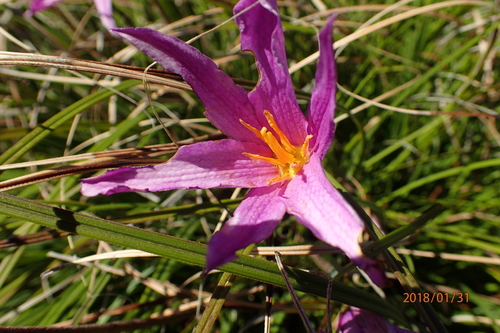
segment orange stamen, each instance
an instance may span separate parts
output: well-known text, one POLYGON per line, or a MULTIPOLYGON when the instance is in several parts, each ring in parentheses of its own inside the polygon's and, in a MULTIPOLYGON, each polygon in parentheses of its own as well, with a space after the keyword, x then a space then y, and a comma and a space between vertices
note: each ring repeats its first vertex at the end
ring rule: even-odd
POLYGON ((267 185, 292 179, 302 170, 303 166, 309 162, 309 141, 314 136, 310 135, 306 136, 303 144, 299 147, 292 145, 286 136, 278 126, 273 116, 269 111, 265 110, 264 114, 270 126, 278 136, 279 140, 264 126, 260 131, 255 128, 244 121, 240 119, 240 123, 253 133, 260 139, 266 143, 274 154, 276 158, 262 156, 244 152, 244 155, 254 160, 258 160, 270 163, 275 165, 279 168, 280 176, 272 178, 267 182, 267 185))
POLYGON ((268 157, 260 156, 260 155, 243 152, 242 154, 254 160, 261 160, 269 163, 274 164, 281 167, 286 167, 286 164, 277 159, 272 158, 268 157))
POLYGON ((280 160, 286 163, 290 163, 294 160, 294 156, 286 151, 280 144, 277 140, 273 135, 272 133, 268 132, 266 132, 264 136, 265 140, 264 140, 278 158, 280 160))
POLYGON ((292 145, 286 136, 280 129, 277 125, 275 120, 273 116, 269 111, 265 110, 264 113, 265 116, 272 129, 277 133, 280 139, 282 145, 287 149, 294 152, 296 151, 296 147, 292 145))
MULTIPOLYGON (((264 141, 265 141, 260 131, 256 129, 241 119, 239 119, 240 123, 244 125, 247 129, 254 133, 258 138, 264 141)), ((264 126, 263 130, 265 128, 264 126)))
POLYGON ((313 135, 309 135, 307 136, 306 137, 304 143, 301 148, 300 153, 303 156, 305 156, 308 151, 309 147, 309 142, 313 135))

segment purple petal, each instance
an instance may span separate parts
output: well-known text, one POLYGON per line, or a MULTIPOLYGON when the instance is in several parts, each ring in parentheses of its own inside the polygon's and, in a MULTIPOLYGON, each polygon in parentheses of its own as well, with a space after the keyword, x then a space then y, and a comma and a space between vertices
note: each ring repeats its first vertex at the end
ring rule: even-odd
POLYGON ((358 238, 364 227, 363 222, 354 210, 331 184, 326 177, 322 168, 320 160, 316 154, 312 154, 310 158, 310 162, 303 167, 302 172, 289 182, 283 195, 286 201, 287 212, 295 216, 299 222, 308 228, 314 233, 316 237, 329 244, 341 248, 353 261, 364 257, 358 243, 358 238))
POLYGON ((308 132, 314 135, 311 141, 311 149, 317 153, 322 160, 333 140, 335 125, 333 120, 336 105, 337 79, 337 73, 336 69, 333 49, 332 28, 336 15, 332 15, 327 21, 327 23, 321 31, 319 35, 319 43, 320 55, 317 67, 315 80, 316 86, 313 90, 308 112, 308 120, 311 128, 308 132))
POLYGON ((270 236, 285 213, 285 206, 277 194, 281 188, 281 184, 275 184, 275 185, 252 189, 234 212, 234 216, 228 220, 222 229, 213 235, 208 244, 206 272, 237 258, 235 251, 242 249, 253 243, 258 243, 270 236))
POLYGON ((242 141, 261 143, 259 139, 239 122, 239 118, 258 129, 262 127, 256 117, 255 112, 247 97, 247 92, 242 88, 236 85, 226 74, 219 70, 212 60, 193 47, 178 39, 147 28, 125 28, 113 30, 160 64, 165 70, 179 74, 191 86, 206 108, 205 114, 210 122, 230 138, 242 141))
MULTIPOLYGON (((259 4, 235 19, 241 32, 241 50, 250 50, 255 56, 260 75, 259 82, 253 91, 249 94, 249 98, 261 120, 261 126, 267 126, 266 121, 261 117, 264 110, 270 111, 274 116, 280 128, 294 145, 301 145, 305 139, 307 123, 304 116, 298 106, 291 79, 288 73, 288 68, 284 44, 284 37, 280 19, 275 1, 261 1, 259 4)), ((247 8, 258 0, 242 0, 234 7, 234 13, 236 14, 247 8)))
POLYGON ((49 8, 60 2, 64 1, 62 0, 32 0, 30 4, 30 7, 28 11, 28 15, 32 15, 39 11, 41 11, 49 8))
POLYGON ((100 16, 101 21, 104 27, 108 30, 116 28, 116 24, 113 18, 112 13, 112 1, 110 0, 94 0, 96 8, 100 16))
POLYGON ((187 189, 192 189, 226 187, 236 187, 249 188, 266 186, 268 180, 279 175, 278 168, 269 163, 250 159, 241 153, 246 152, 267 156, 272 154, 268 148, 255 144, 227 139, 225 140, 203 142, 181 147, 175 156, 167 163, 158 165, 135 168, 126 167, 110 171, 99 177, 83 179, 81 192, 86 196, 106 195, 121 192, 147 192, 162 191, 182 188, 187 189))
POLYGON ((349 307, 348 309, 339 315, 337 333, 374 333, 372 332, 381 333, 410 333, 414 332, 394 326, 387 321, 384 317, 365 310, 354 307, 349 307))
POLYGON ((384 266, 381 262, 373 260, 368 259, 364 257, 359 258, 353 258, 353 262, 369 276, 373 283, 374 283, 380 287, 386 287, 390 284, 385 274, 385 270, 384 266))
POLYGON ((331 184, 326 177, 319 158, 317 154, 312 154, 309 163, 305 165, 299 174, 289 182, 283 195, 288 213, 295 216, 299 222, 311 230, 315 236, 326 243, 339 248, 344 251, 351 260, 368 274, 374 283, 380 286, 385 285, 386 280, 383 268, 376 262, 364 256, 358 243, 358 238, 364 227, 363 221, 351 206, 338 191, 331 184))

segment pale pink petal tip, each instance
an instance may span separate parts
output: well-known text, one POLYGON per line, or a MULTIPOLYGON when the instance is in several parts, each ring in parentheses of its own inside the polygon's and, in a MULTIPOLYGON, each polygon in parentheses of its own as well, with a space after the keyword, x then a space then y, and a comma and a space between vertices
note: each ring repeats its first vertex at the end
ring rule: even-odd
POLYGON ((125 185, 129 179, 133 179, 136 177, 138 168, 133 168, 127 167, 114 170, 107 171, 104 175, 92 178, 82 179, 81 193, 86 196, 91 197, 101 194, 106 195, 123 192, 134 191, 131 187, 125 185))
POLYGON ((116 28, 116 24, 113 17, 112 12, 112 1, 110 0, 95 0, 95 5, 100 17, 101 21, 103 25, 106 29, 111 31, 111 32, 114 36, 119 37, 119 35, 110 30, 116 28))

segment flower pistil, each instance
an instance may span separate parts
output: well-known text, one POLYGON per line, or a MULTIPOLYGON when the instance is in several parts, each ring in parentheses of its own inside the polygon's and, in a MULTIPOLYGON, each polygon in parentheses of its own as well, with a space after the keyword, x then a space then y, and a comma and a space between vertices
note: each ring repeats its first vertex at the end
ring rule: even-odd
POLYGON ((292 145, 287 137, 278 126, 273 116, 269 111, 265 110, 264 114, 270 126, 278 136, 279 140, 264 126, 260 131, 247 123, 241 119, 238 121, 243 125, 260 139, 266 143, 273 152, 276 158, 273 158, 244 152, 242 154, 254 160, 261 160, 278 166, 281 176, 272 178, 266 183, 269 185, 275 183, 292 179, 300 172, 304 165, 309 162, 309 142, 313 135, 307 135, 302 146, 296 146, 292 145))

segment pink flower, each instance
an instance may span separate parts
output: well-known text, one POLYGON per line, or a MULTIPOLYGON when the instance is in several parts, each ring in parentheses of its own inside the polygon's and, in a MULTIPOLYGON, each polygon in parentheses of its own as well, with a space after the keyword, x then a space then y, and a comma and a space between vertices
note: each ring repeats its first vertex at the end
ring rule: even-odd
POLYGON ((383 317, 366 310, 364 310, 354 307, 349 307, 347 310, 340 314, 337 329, 337 333, 415 333, 415 332, 400 328, 391 324, 383 317))
MULTIPOLYGON (((116 28, 116 25, 112 15, 112 4, 111 0, 94 0, 95 5, 98 12, 100 16, 101 21, 104 27, 109 30, 116 28)), ((33 15, 37 12, 47 9, 64 0, 32 0, 30 4, 30 8, 27 12, 28 15, 33 15)))
MULTIPOLYGON (((299 108, 289 74, 284 45, 284 37, 276 3, 269 0, 261 2, 235 19, 241 32, 241 49, 253 52, 261 78, 254 90, 248 93, 217 68, 214 62, 194 48, 180 40, 146 28, 129 28, 113 30, 160 64, 168 71, 180 74, 202 101, 206 109, 205 116, 229 138, 183 146, 168 163, 140 168, 123 168, 111 171, 102 176, 83 180, 82 193, 87 196, 134 191, 162 191, 176 189, 225 188, 251 188, 248 194, 222 229, 214 234, 208 244, 207 272, 236 258, 235 252, 253 243, 258 243, 270 236, 285 213, 289 213, 326 243, 341 248, 359 267, 371 269, 372 261, 364 257, 357 241, 363 227, 363 222, 354 210, 326 178, 321 162, 333 141, 336 86, 337 77, 332 46, 332 27, 334 18, 330 18, 319 34, 320 54, 316 75, 316 83, 306 117, 299 108)), ((253 4, 258 0, 241 0, 234 9, 235 15, 253 4)))

